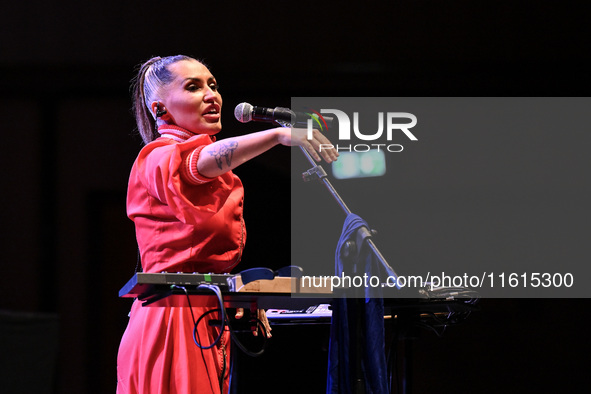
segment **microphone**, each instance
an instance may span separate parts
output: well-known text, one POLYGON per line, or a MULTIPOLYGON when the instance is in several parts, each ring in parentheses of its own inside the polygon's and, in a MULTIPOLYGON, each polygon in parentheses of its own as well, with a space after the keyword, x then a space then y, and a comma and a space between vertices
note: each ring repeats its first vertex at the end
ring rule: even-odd
POLYGON ((288 108, 280 107, 270 108, 254 106, 248 103, 244 102, 237 105, 234 111, 234 115, 237 120, 242 123, 246 123, 251 121, 260 122, 274 123, 284 127, 292 127, 307 128, 308 123, 308 119, 315 119, 314 128, 331 128, 333 117, 325 117, 320 115, 295 112, 288 108), (324 125, 320 127, 315 126, 324 125))

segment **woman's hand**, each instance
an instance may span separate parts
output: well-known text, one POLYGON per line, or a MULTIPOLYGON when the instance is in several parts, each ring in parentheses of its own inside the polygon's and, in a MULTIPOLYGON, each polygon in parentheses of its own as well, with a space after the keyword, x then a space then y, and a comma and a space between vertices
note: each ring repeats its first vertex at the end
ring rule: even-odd
POLYGON ((314 129, 312 133, 312 139, 308 139, 308 130, 301 128, 276 128, 279 143, 286 146, 302 146, 309 152, 316 161, 320 161, 321 157, 328 163, 336 161, 339 155, 337 151, 327 137, 322 134, 319 130, 314 129))
MULTIPOLYGON (((264 309, 257 309, 257 317, 261 322, 263 324, 263 328, 266 334, 267 338, 271 338, 271 331, 272 329, 268 320, 266 316, 266 313, 264 309)), ((244 308, 237 308, 236 311, 235 318, 238 319, 242 318, 244 315, 244 308)), ((256 336, 258 335, 258 322, 253 331, 253 335, 256 336)))

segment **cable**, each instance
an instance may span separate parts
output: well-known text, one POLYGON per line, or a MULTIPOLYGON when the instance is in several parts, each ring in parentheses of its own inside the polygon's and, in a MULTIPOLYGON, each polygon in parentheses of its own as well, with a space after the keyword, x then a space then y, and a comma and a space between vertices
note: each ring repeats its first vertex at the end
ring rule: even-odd
POLYGON ((232 328, 230 323, 228 320, 228 325, 231 337, 233 341, 243 352, 249 356, 254 357, 258 357, 262 355, 266 349, 267 343, 267 339, 265 330, 264 325, 260 319, 255 318, 256 328, 257 330, 261 328, 260 332, 263 340, 263 345, 259 351, 255 352, 248 350, 237 337, 235 332, 232 328))
MULTIPOLYGON (((182 289, 187 297, 187 301, 194 325, 193 332, 193 338, 194 342, 201 350, 202 357, 204 357, 203 350, 210 349, 218 344, 223 336, 224 328, 223 322, 226 320, 225 313, 225 309, 223 304, 223 300, 221 292, 218 286, 203 284, 198 286, 198 288, 204 288, 213 291, 217 297, 220 308, 210 310, 202 314, 196 322, 188 292, 185 287, 176 285, 170 286, 173 288, 178 288, 182 289), (220 312, 222 325, 221 325, 219 334, 215 341, 208 346, 204 346, 199 342, 201 342, 198 331, 198 326, 203 318, 213 312, 220 312)), ((222 371, 218 380, 218 382, 220 393, 223 393, 223 384, 225 376, 226 366, 226 353, 224 348, 222 348, 223 356, 223 360, 222 371)), ((207 364, 203 359, 206 369, 208 369, 207 364)), ((209 371, 207 375, 209 376, 209 371)))
POLYGON ((205 350, 213 347, 220 341, 223 334, 223 329, 224 327, 222 323, 219 335, 213 343, 207 346, 203 346, 197 338, 198 334, 198 330, 197 329, 198 325, 204 317, 214 312, 220 312, 221 317, 220 321, 224 322, 226 318, 225 315, 225 309, 223 305, 223 300, 221 292, 218 287, 214 285, 210 285, 202 284, 197 288, 206 288, 213 291, 217 296, 219 305, 221 305, 221 308, 213 309, 209 310, 201 315, 196 322, 191 303, 189 294, 186 288, 182 286, 176 285, 172 285, 171 288, 175 288, 182 289, 186 295, 189 308, 192 318, 193 324, 194 322, 193 337, 194 343, 201 349, 205 350))
MULTIPOLYGON (((246 354, 252 357, 257 357, 263 354, 267 345, 267 341, 265 329, 263 322, 257 317, 254 318, 257 331, 260 327, 261 336, 263 337, 263 345, 258 352, 254 352, 247 349, 237 337, 235 331, 233 330, 224 305, 222 292, 217 285, 201 284, 197 289, 204 289, 212 291, 217 297, 219 308, 209 310, 204 313, 196 320, 193 311, 188 291, 184 286, 172 285, 171 288, 175 288, 182 289, 186 296, 188 304, 194 325, 193 332, 193 341, 202 351, 212 348, 218 344, 222 338, 225 326, 227 325, 232 341, 246 354), (216 339, 210 345, 204 346, 199 337, 198 327, 200 322, 208 315, 219 311, 220 317, 220 330, 216 339)), ((223 392, 223 387, 224 377, 227 368, 226 361, 226 353, 224 348, 222 350, 224 354, 223 359, 222 372, 219 379, 220 392, 223 392)))
POLYGON ((218 286, 214 285, 202 284, 198 286, 198 289, 207 289, 213 291, 217 297, 219 308, 217 309, 213 309, 201 315, 201 316, 197 321, 194 326, 193 334, 193 338, 196 345, 202 349, 209 349, 215 346, 220 341, 223 334, 226 320, 226 313, 225 308, 223 302, 223 297, 220 290, 218 286), (220 311, 220 331, 218 336, 214 342, 208 346, 204 346, 200 344, 196 337, 197 333, 197 328, 200 321, 207 315, 216 311, 220 311))
POLYGON ((224 326, 227 325, 232 339, 239 348, 246 354, 252 357, 257 357, 263 354, 267 344, 267 341, 265 329, 263 322, 257 317, 254 318, 257 330, 259 329, 264 342, 261 350, 254 352, 247 349, 238 338, 235 331, 232 327, 230 320, 228 319, 226 310, 223 301, 223 297, 218 286, 205 284, 203 284, 198 286, 198 288, 204 288, 212 291, 216 294, 220 308, 212 309, 202 314, 197 321, 195 321, 188 292, 183 286, 173 285, 176 288, 182 289, 186 295, 194 324, 193 337, 195 344, 202 349, 209 349, 216 345, 220 340, 222 336, 224 326), (220 312, 220 325, 221 327, 219 335, 213 343, 207 346, 202 345, 197 337, 198 335, 197 327, 203 318, 208 315, 216 312, 220 312))

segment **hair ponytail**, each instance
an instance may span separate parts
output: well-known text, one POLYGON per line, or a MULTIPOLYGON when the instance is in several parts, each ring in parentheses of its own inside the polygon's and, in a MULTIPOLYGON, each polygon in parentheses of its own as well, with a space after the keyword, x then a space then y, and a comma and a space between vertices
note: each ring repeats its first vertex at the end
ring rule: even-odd
POLYGON ((174 77, 167 66, 182 60, 193 60, 192 58, 182 55, 163 57, 153 57, 140 66, 138 73, 132 82, 133 110, 138 130, 145 144, 147 144, 160 136, 154 126, 155 116, 150 109, 151 102, 158 100, 161 94, 161 89, 166 85, 172 81, 174 77))

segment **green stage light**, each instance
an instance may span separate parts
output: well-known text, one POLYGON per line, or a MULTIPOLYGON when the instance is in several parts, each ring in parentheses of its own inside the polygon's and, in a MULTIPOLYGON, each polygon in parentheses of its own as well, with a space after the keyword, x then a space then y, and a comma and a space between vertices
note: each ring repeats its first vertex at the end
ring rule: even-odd
POLYGON ((334 177, 338 179, 361 178, 383 176, 386 171, 385 155, 383 151, 374 150, 370 150, 365 152, 339 152, 340 156, 338 160, 332 163, 332 172, 334 177))

